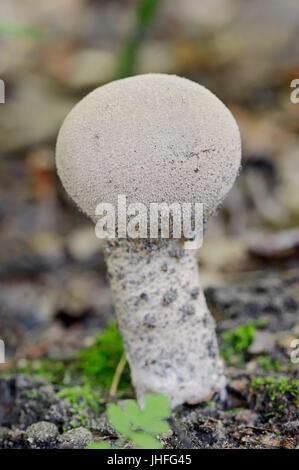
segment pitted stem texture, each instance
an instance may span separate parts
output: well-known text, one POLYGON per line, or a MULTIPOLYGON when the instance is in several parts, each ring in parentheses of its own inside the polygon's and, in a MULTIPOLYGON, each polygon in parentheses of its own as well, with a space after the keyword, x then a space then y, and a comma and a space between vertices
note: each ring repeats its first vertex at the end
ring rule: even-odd
POLYGON ((224 390, 226 382, 222 362, 219 357, 215 328, 215 322, 208 309, 200 282, 196 250, 186 250, 181 242, 177 240, 158 241, 140 240, 121 240, 107 243, 105 253, 118 323, 122 334, 136 392, 139 404, 143 406, 145 393, 162 393, 170 396, 172 408, 185 402, 198 402, 208 397, 212 392, 224 390))

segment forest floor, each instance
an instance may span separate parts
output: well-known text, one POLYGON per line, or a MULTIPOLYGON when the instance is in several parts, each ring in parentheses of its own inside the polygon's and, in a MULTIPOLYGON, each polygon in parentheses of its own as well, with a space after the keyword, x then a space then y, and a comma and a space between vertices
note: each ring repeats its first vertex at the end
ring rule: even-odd
MULTIPOLYGON (((287 271, 265 274, 261 277, 255 274, 252 279, 222 287, 209 288, 205 293, 211 310, 217 319, 221 353, 227 365, 228 382, 226 399, 222 402, 217 395, 195 406, 183 405, 174 410, 170 419, 171 432, 160 440, 166 448, 297 448, 299 439, 298 386, 298 365, 291 361, 291 344, 298 334, 298 303, 299 281, 298 272, 287 271)), ((35 359, 23 361, 12 370, 7 370, 0 380, 0 448, 83 448, 92 439, 115 441, 117 435, 108 422, 105 413, 105 405, 109 401, 108 393, 91 384, 83 386, 76 395, 76 384, 80 384, 80 375, 74 366, 78 358, 70 356, 64 362, 53 358, 50 362, 35 359), (60 373, 61 381, 57 379, 60 373)), ((132 398, 133 392, 128 380, 127 369, 118 400, 132 398)))

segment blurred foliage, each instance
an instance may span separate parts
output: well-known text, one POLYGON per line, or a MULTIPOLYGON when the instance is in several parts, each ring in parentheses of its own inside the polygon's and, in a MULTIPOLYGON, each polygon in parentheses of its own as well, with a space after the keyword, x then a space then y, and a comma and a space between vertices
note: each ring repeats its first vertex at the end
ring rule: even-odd
POLYGON ((79 386, 73 386, 65 387, 58 392, 57 395, 60 398, 66 399, 70 402, 71 406, 71 412, 76 416, 76 421, 70 423, 74 428, 81 425, 89 428, 90 426, 89 411, 91 410, 97 413, 103 411, 100 402, 100 392, 94 388, 88 383, 84 383, 83 385, 79 386))
MULTIPOLYGON (((90 348, 79 351, 76 356, 66 361, 51 359, 42 359, 30 361, 26 360, 20 361, 17 368, 17 372, 25 373, 31 375, 38 376, 42 376, 53 384, 67 386, 72 383, 77 382, 82 383, 82 387, 93 387, 99 387, 102 389, 109 389, 113 380, 114 374, 124 350, 122 339, 116 324, 113 322, 101 333, 94 338, 94 345, 90 348)), ((129 366, 127 364, 120 380, 118 392, 131 388, 131 384, 129 366)), ((75 387, 64 392, 70 396, 74 396, 80 390, 75 387)))
POLYGON ((263 319, 256 321, 248 321, 246 324, 242 325, 231 331, 227 331, 223 332, 221 337, 222 341, 220 349, 220 353, 223 358, 229 364, 236 362, 237 364, 241 365, 244 361, 244 354, 248 349, 252 343, 254 339, 256 330, 261 327, 265 326, 265 321, 263 319))
POLYGON ((145 34, 150 24, 153 20, 159 8, 163 2, 163 0, 139 0, 136 7, 135 14, 135 28, 124 47, 121 53, 117 73, 117 78, 123 78, 134 75, 136 72, 136 68, 141 44, 145 36, 145 34))
POLYGON ((171 412, 170 409, 169 397, 162 395, 147 395, 145 398, 145 404, 144 409, 140 409, 135 400, 126 400, 124 408, 115 404, 109 404, 107 407, 107 415, 110 423, 113 427, 121 436, 113 447, 108 442, 95 442, 89 445, 89 449, 99 449, 122 448, 127 440, 132 442, 134 446, 143 449, 162 449, 162 444, 155 436, 167 433, 170 427, 164 420, 170 417, 171 412))
MULTIPOLYGON (((106 396, 113 380, 119 361, 123 354, 124 350, 123 343, 118 329, 115 323, 111 323, 102 333, 95 337, 95 345, 88 349, 83 349, 73 357, 66 361, 53 359, 25 360, 21 360, 17 367, 17 372, 35 376, 39 376, 44 378, 53 384, 61 387, 57 393, 57 397, 66 399, 70 402, 73 413, 76 417, 76 421, 72 424, 74 428, 82 425, 89 428, 90 422, 90 412, 101 412, 104 401, 101 392, 106 396)), ((131 383, 129 367, 127 364, 121 377, 118 387, 118 395, 131 388, 131 383)))
POLYGON ((50 382, 55 385, 62 385, 70 382, 72 374, 74 371, 74 364, 69 365, 63 361, 61 361, 50 359, 40 359, 36 360, 23 360, 19 361, 17 368, 17 372, 27 374, 33 376, 40 376, 44 378, 50 382))
POLYGON ((80 402, 85 402, 85 404, 91 407, 94 411, 98 411, 100 407, 99 404, 99 393, 94 391, 89 384, 87 383, 81 386, 74 386, 66 387, 59 391, 57 394, 60 398, 64 398, 68 400, 76 408, 80 402))
POLYGON ((297 380, 285 377, 256 377, 251 382, 252 393, 265 393, 269 400, 269 410, 267 414, 268 418, 273 417, 278 414, 287 409, 291 401, 297 408, 299 405, 299 381, 297 380))
MULTIPOLYGON (((123 354, 124 350, 122 339, 118 329, 115 323, 111 323, 105 330, 103 333, 95 337, 95 345, 89 349, 85 349, 79 352, 79 359, 78 368, 93 385, 108 388, 111 386, 115 371, 123 354)), ((122 375, 119 385, 119 391, 130 388, 131 384, 129 366, 127 365, 122 375)))
POLYGON ((281 365, 281 362, 277 360, 272 360, 270 356, 264 355, 260 355, 258 358, 258 363, 261 368, 265 371, 271 371, 269 370, 278 371, 281 365))
POLYGON ((0 36, 3 35, 15 37, 21 39, 34 39, 34 40, 43 38, 42 37, 42 32, 38 29, 32 26, 12 23, 0 22, 0 36))

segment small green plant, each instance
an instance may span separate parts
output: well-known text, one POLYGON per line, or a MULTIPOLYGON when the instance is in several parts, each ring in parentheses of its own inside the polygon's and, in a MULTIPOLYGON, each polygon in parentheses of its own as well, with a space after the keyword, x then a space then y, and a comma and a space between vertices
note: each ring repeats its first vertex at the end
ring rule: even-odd
POLYGON ((244 410, 244 407, 236 407, 236 408, 229 410, 228 409, 228 413, 233 415, 238 413, 244 410))
POLYGON ((145 35, 145 33, 151 22, 152 22, 159 7, 163 2, 163 0, 138 0, 135 10, 135 27, 124 48, 121 53, 120 60, 117 72, 117 78, 124 78, 135 74, 139 55, 140 47, 145 35))
POLYGON ((115 404, 109 404, 107 408, 107 415, 110 423, 121 436, 113 446, 106 442, 93 442, 87 447, 91 449, 123 448, 125 441, 131 441, 135 447, 143 449, 161 449, 162 445, 156 436, 167 433, 170 428, 165 419, 169 418, 170 414, 170 406, 168 397, 161 395, 147 395, 145 399, 145 405, 143 410, 139 408, 135 400, 126 400, 124 407, 119 406, 115 404))
POLYGON ((243 325, 238 327, 231 331, 226 331, 222 333, 222 343, 220 349, 220 353, 223 358, 229 364, 236 363, 241 366, 244 362, 244 354, 248 349, 252 343, 254 339, 255 335, 257 329, 265 324, 263 320, 258 321, 250 321, 243 325))
POLYGON ((278 371, 281 365, 280 361, 276 360, 272 360, 270 356, 264 355, 260 355, 257 360, 260 367, 265 371, 269 371, 273 370, 274 371, 278 371))
POLYGON ((71 423, 74 428, 81 425, 89 427, 89 413, 90 409, 97 413, 101 410, 100 399, 100 394, 98 390, 91 388, 90 384, 86 383, 80 386, 74 386, 66 387, 59 391, 57 394, 58 397, 66 399, 70 402, 72 406, 71 410, 76 418, 77 421, 71 423))
MULTIPOLYGON (((288 393, 299 400, 299 381, 285 377, 275 378, 277 377, 258 377, 251 380, 251 385, 255 388, 266 388, 270 398, 273 401, 277 399, 280 395, 288 393)), ((299 401, 295 404, 299 405, 299 401)))
POLYGON ((42 359, 40 360, 24 360, 20 361, 16 368, 16 372, 23 373, 34 376, 41 376, 53 384, 62 385, 66 383, 69 383, 71 379, 73 366, 69 365, 64 362, 50 359, 42 359))
MULTIPOLYGON (((77 366, 80 371, 92 385, 104 388, 110 388, 116 370, 119 362, 124 353, 124 349, 122 339, 118 329, 115 323, 111 323, 105 330, 105 331, 96 337, 94 347, 80 351, 79 356, 79 361, 77 366)), ((131 387, 130 373, 128 365, 125 368, 119 383, 119 391, 122 391, 131 387)))
MULTIPOLYGON (((20 372, 35 376, 42 376, 50 382, 56 385, 68 386, 70 384, 74 384, 93 386, 108 390, 111 386, 115 372, 120 361, 124 354, 124 349, 121 336, 115 322, 113 322, 101 333, 95 337, 94 344, 91 348, 83 349, 73 357, 66 361, 58 361, 53 359, 25 360, 20 361, 15 372, 20 372)), ((117 390, 121 392, 131 388, 130 372, 128 364, 126 364, 117 390)))
POLYGON ((99 401, 100 397, 99 391, 95 391, 95 390, 91 388, 90 384, 85 383, 84 385, 66 387, 59 391, 57 394, 58 397, 67 399, 75 408, 80 402, 84 404, 88 407, 95 411, 99 411, 100 407, 99 401))
POLYGON ((267 414, 268 417, 272 417, 284 410, 292 403, 297 407, 299 406, 299 381, 285 377, 256 377, 251 382, 251 386, 253 391, 264 392, 268 397, 270 403, 268 407, 269 411, 267 414))
POLYGON ((24 394, 26 398, 31 399, 38 399, 42 396, 41 395, 37 390, 28 390, 27 392, 26 390, 24 394))
POLYGON ((210 407, 214 407, 216 406, 216 402, 212 401, 210 401, 205 403, 204 402, 204 406, 205 408, 210 407))

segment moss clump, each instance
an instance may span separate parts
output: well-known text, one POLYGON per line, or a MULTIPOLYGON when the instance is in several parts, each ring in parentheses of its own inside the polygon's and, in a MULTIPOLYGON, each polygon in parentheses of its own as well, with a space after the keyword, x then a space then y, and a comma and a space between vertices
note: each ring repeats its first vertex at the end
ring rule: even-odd
MULTIPOLYGON (((93 347, 80 351, 79 356, 79 361, 77 365, 77 368, 92 385, 104 388, 110 388, 113 378, 116 369, 124 351, 122 339, 118 329, 114 322, 107 327, 103 333, 95 337, 95 343, 93 347)), ((130 373, 128 364, 126 366, 119 384, 119 391, 122 391, 131 387, 130 373)))
POLYGON ((48 381, 55 385, 63 385, 71 382, 71 377, 74 381, 73 374, 75 371, 75 364, 70 362, 71 363, 49 359, 42 359, 40 360, 21 360, 18 365, 16 371, 12 372, 22 373, 33 376, 40 376, 44 378, 48 381))
POLYGON ((272 360, 270 356, 266 355, 260 355, 257 360, 260 367, 265 371, 278 371, 281 365, 281 362, 277 360, 272 360))
POLYGON ((89 428, 90 421, 89 417, 90 411, 99 412, 103 410, 101 403, 101 397, 99 389, 92 388, 90 384, 86 383, 85 384, 76 386, 65 387, 58 392, 57 395, 59 398, 63 398, 68 400, 72 406, 71 410, 74 415, 76 420, 71 423, 72 426, 75 427, 82 425, 89 428))
MULTIPOLYGON (((124 351, 123 343, 118 329, 115 323, 111 323, 101 334, 95 337, 93 346, 88 349, 83 349, 70 358, 64 361, 51 359, 27 360, 21 360, 15 370, 10 371, 10 373, 23 373, 32 376, 39 376, 44 378, 55 386, 58 397, 66 399, 71 403, 74 420, 71 426, 76 427, 82 425, 89 428, 90 418, 94 412, 100 412, 105 401, 103 397, 107 396, 112 383, 115 372, 124 351)), ((131 389, 131 384, 129 366, 126 365, 118 387, 120 394, 126 390, 131 389)), ((38 398, 37 393, 28 390, 28 398, 38 398)))
MULTIPOLYGON (((18 364, 17 368, 14 372, 23 373, 34 376, 41 376, 53 384, 63 386, 73 385, 98 387, 102 389, 109 389, 111 385, 115 371, 124 351, 122 339, 118 329, 115 323, 111 323, 102 333, 95 337, 93 346, 87 349, 83 349, 71 358, 66 361, 59 361, 51 359, 32 360, 34 361, 23 360, 18 364)), ((120 391, 131 388, 129 365, 126 365, 119 386, 120 391)), ((76 393, 76 388, 73 386, 73 392, 76 393)))
POLYGON ((234 415, 244 410, 246 408, 242 407, 239 407, 229 410, 228 411, 229 414, 234 415))
POLYGON ((286 408, 291 406, 298 407, 299 405, 299 381, 285 377, 269 377, 259 378, 259 377, 253 379, 250 384, 251 391, 251 395, 264 394, 264 401, 266 409, 266 417, 273 417, 283 412, 286 408))
POLYGON ((100 394, 99 390, 92 389, 90 384, 86 383, 83 385, 66 387, 60 390, 57 394, 58 397, 67 399, 75 408, 81 403, 85 405, 95 411, 100 411, 100 394))
POLYGON ((228 365, 233 364, 241 366, 244 362, 245 358, 245 354, 248 349, 252 343, 254 339, 255 335, 257 329, 265 325, 265 321, 263 319, 258 321, 250 321, 243 325, 238 327, 231 331, 226 331, 222 333, 221 337, 222 341, 220 349, 220 353, 222 358, 226 361, 228 365))

